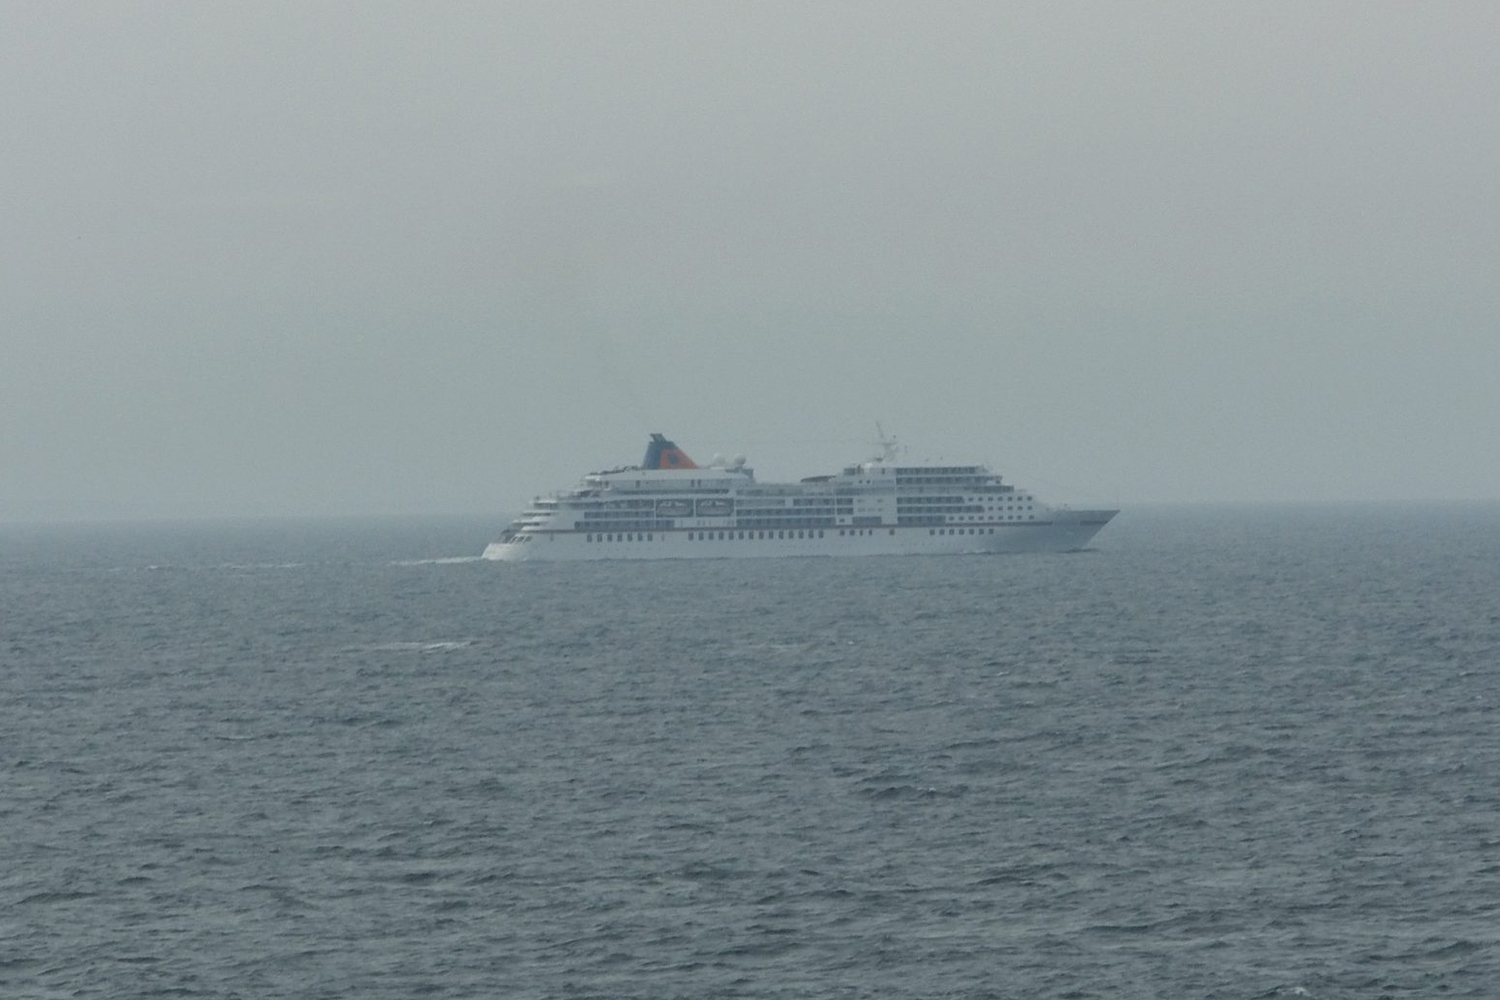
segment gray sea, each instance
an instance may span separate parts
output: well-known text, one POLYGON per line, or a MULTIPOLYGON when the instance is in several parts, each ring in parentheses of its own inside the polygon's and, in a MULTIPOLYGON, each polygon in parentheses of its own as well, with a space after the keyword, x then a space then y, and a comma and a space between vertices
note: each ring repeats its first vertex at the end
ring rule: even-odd
POLYGON ((144 524, 0 528, 0 997, 544 998, 1370 998, 1500 997, 1500 505, 1128 509, 1081 554, 510 566, 473 560, 504 519, 144 524))

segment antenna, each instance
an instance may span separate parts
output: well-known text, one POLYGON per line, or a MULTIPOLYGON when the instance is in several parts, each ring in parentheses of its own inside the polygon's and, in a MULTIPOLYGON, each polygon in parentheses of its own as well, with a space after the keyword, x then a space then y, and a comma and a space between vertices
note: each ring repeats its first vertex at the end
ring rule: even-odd
POLYGON ((879 421, 876 421, 877 439, 882 453, 874 460, 885 462, 895 459, 897 454, 897 440, 894 435, 888 436, 884 431, 879 421))

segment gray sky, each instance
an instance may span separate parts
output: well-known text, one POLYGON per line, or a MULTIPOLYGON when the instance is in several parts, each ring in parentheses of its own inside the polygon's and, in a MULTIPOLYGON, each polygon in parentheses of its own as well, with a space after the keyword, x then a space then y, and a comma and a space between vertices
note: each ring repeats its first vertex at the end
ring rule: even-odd
POLYGON ((648 431, 664 431, 697 458, 745 452, 764 480, 824 472, 868 453, 878 419, 919 458, 984 461, 1052 501, 1500 498, 1500 58, 1500 3, 763 3, 757 4, 9 3, 0 12, 0 520, 509 510, 594 468, 639 460, 648 431))

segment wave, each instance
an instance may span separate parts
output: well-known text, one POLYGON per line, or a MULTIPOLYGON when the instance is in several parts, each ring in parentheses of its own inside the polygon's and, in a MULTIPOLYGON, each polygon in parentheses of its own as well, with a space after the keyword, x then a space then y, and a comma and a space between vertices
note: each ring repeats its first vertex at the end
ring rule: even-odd
POLYGON ((473 640, 450 640, 446 641, 397 641, 371 644, 357 647, 350 647, 350 651, 383 652, 418 652, 449 651, 466 648, 475 644, 473 640))
POLYGON ((399 560, 390 561, 390 565, 399 566, 440 565, 457 564, 482 561, 483 556, 452 556, 434 558, 399 560))

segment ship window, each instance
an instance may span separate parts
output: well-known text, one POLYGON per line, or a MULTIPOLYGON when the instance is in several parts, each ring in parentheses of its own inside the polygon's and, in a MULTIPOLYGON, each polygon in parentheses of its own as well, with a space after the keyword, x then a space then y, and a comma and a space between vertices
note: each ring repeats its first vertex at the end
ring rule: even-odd
POLYGON ((690 531, 687 534, 687 540, 691 541, 694 540, 694 533, 690 531))
POLYGON ((824 530, 820 529, 819 529, 816 535, 820 538, 824 537, 824 530))
POLYGON ((653 533, 646 533, 646 541, 653 541, 654 537, 653 533))
POLYGON ((593 542, 594 539, 592 534, 586 534, 586 542, 593 542))
POLYGON ((894 528, 890 528, 892 529, 889 529, 889 533, 892 537, 896 534, 896 530, 894 528))

